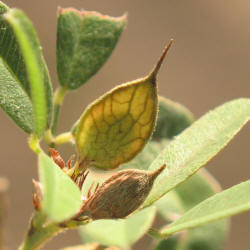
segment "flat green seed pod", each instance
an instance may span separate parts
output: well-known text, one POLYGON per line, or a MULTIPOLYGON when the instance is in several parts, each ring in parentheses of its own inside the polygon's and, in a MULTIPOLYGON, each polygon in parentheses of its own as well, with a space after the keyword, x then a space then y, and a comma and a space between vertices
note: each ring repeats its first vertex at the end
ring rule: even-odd
POLYGON ((172 40, 164 50, 161 57, 152 72, 146 77, 120 85, 104 95, 90 105, 86 110, 80 119, 76 134, 76 144, 78 152, 78 157, 79 165, 86 167, 94 167, 108 170, 116 168, 121 164, 127 162, 136 156, 143 148, 151 136, 154 129, 158 108, 158 101, 156 81, 156 75, 169 48, 172 43, 172 40))

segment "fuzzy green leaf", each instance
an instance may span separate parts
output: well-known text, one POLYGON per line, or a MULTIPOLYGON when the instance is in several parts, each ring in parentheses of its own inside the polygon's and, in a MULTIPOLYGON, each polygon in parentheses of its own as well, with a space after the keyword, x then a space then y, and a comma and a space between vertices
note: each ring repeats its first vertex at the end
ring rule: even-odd
POLYGON ((163 139, 159 141, 152 141, 148 142, 142 152, 140 153, 133 159, 127 163, 123 164, 119 169, 129 169, 133 168, 147 170, 152 162, 155 160, 158 155, 166 146, 170 141, 165 139, 163 139))
POLYGON ((36 34, 32 24, 25 14, 21 10, 12 9, 6 12, 5 12, 1 20, 1 30, 3 38, 1 44, 1 56, 7 68, 17 80, 19 84, 31 98, 33 106, 34 118, 34 128, 33 130, 38 137, 42 136, 45 129, 49 124, 51 120, 52 106, 52 90, 46 66, 41 52, 41 48, 36 34))
POLYGON ((39 158, 39 173, 40 179, 42 186, 43 198, 42 203, 42 207, 45 213, 53 220, 59 222, 63 221, 70 218, 79 211, 82 204, 81 197, 81 193, 79 189, 76 185, 53 161, 53 160, 43 153, 40 153, 39 158))
POLYGON ((57 36, 57 70, 60 84, 70 89, 74 89, 78 88, 97 72, 110 56, 126 24, 126 16, 124 16, 117 18, 106 16, 96 12, 85 11, 81 11, 71 8, 61 9, 60 7, 58 15, 57 36))
POLYGON ((159 97, 159 110, 156 128, 154 133, 153 135, 153 139, 157 139, 156 140, 164 138, 171 139, 175 136, 177 135, 190 125, 193 123, 194 119, 193 115, 187 108, 180 104, 169 99, 163 97, 159 97))
POLYGON ((157 156, 164 148, 170 141, 175 136, 182 132, 185 129, 192 124, 193 120, 193 116, 191 112, 186 108, 182 105, 163 97, 159 97, 159 109, 157 121, 155 130, 152 137, 153 141, 150 141, 145 147, 141 153, 140 153, 133 159, 127 163, 123 164, 121 168, 123 169, 127 168, 148 169, 150 165, 157 156))
POLYGON ((7 6, 0 2, 0 68, 0 106, 18 126, 26 132, 30 134, 33 130, 33 110, 31 101, 28 95, 28 84, 24 76, 26 75, 24 63, 22 61, 20 51, 15 37, 11 29, 8 24, 3 18, 3 14, 9 10, 7 6))
POLYGON ((249 194, 250 186, 250 181, 246 181, 232 187, 226 190, 212 196, 199 204, 187 212, 182 216, 171 224, 165 229, 161 231, 162 235, 165 236, 187 229, 192 228, 206 224, 220 219, 229 217, 250 210, 250 198, 249 194))
POLYGON ((29 97, 19 84, 16 79, 11 73, 5 65, 1 57, 0 60, 0 106, 10 117, 17 125, 27 133, 31 133, 33 130, 33 111, 32 104, 29 97))
MULTIPOLYGON (((155 203, 161 215, 169 222, 182 214, 220 190, 220 188, 216 181, 210 176, 208 172, 202 169, 200 171, 174 189, 155 203), (175 200, 172 198, 175 197, 175 200)), ((189 230, 183 234, 172 237, 159 243, 156 249, 160 249, 164 246, 170 250, 194 250, 198 249, 215 250, 220 250, 227 234, 229 224, 227 220, 222 220, 194 228, 189 230)))
POLYGON ((111 245, 119 247, 124 248, 131 246, 145 234, 151 226, 154 220, 155 216, 155 211, 156 213, 155 207, 150 207, 139 212, 132 215, 126 219, 112 220, 98 220, 88 224, 82 227, 80 232, 81 232, 82 239, 86 242, 97 242, 106 245, 111 245))
POLYGON ((243 98, 228 102, 209 112, 195 122, 187 129, 173 140, 159 155, 151 165, 149 169, 153 170, 164 164, 167 164, 167 168, 159 175, 155 182, 153 189, 144 203, 144 207, 148 206, 185 180, 191 176, 203 166, 222 149, 223 149, 234 136, 244 125, 250 118, 250 99, 243 99, 243 98))

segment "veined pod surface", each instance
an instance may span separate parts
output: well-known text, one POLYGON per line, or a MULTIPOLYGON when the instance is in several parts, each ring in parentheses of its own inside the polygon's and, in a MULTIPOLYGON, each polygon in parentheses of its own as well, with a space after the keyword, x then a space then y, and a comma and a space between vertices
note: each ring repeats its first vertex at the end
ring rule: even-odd
POLYGON ((154 181, 161 172, 165 169, 166 165, 165 164, 154 171, 148 171, 135 169, 121 170, 114 174, 103 183, 86 202, 83 207, 81 216, 88 216, 95 220, 98 219, 114 219, 123 218, 127 216, 140 207, 147 197, 149 193, 152 188, 154 181))
POLYGON ((93 167, 99 168, 107 170, 116 168, 121 164, 127 162, 136 156, 143 148, 153 133, 158 109, 158 101, 156 81, 156 77, 160 67, 167 52, 172 43, 172 39, 164 50, 162 55, 151 73, 147 76, 143 78, 120 85, 104 95, 90 105, 83 114, 79 121, 76 133, 76 143, 78 154, 78 163, 82 168, 93 167))

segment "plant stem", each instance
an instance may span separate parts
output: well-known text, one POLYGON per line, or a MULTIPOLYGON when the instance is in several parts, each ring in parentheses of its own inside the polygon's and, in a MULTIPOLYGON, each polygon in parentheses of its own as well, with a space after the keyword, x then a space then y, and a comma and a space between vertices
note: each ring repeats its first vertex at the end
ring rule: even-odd
POLYGON ((45 132, 44 141, 51 147, 55 147, 59 145, 68 143, 72 143, 74 142, 74 138, 71 132, 65 132, 55 137, 52 134, 51 130, 49 129, 45 132))
POLYGON ((51 223, 45 224, 45 219, 39 212, 35 212, 32 217, 29 227, 28 232, 23 243, 22 244, 19 248, 19 250, 34 250, 39 249, 49 240, 60 232, 64 230, 65 229, 61 227, 57 224, 55 223, 51 223))
POLYGON ((28 140, 28 142, 30 149, 36 153, 38 156, 39 154, 42 150, 40 147, 39 140, 35 134, 31 134, 31 135, 28 140))
POLYGON ((87 217, 85 221, 74 221, 70 220, 63 223, 59 223, 53 222, 48 223, 46 220, 47 220, 46 216, 44 215, 39 211, 35 211, 32 216, 27 234, 24 241, 18 250, 35 250, 39 249, 48 241, 61 232, 70 229, 74 229, 78 227, 86 224, 90 222, 91 220, 87 217))
POLYGON ((65 95, 67 92, 67 88, 65 87, 60 87, 62 86, 58 87, 56 91, 55 91, 53 103, 54 105, 53 120, 51 128, 52 134, 54 135, 56 134, 58 119, 60 111, 61 106, 63 102, 65 95))
POLYGON ((43 227, 36 231, 28 235, 23 243, 20 247, 19 250, 34 250, 39 249, 49 240, 54 236, 58 234, 61 230, 62 231, 64 230, 58 226, 54 224, 50 224, 45 227, 43 227))
POLYGON ((165 239, 168 237, 163 237, 161 233, 159 231, 152 228, 146 233, 152 238, 155 239, 161 239, 165 238, 165 239))
POLYGON ((55 145, 59 145, 67 143, 69 143, 73 142, 74 138, 71 132, 66 132, 64 133, 63 133, 59 135, 55 138, 55 142, 54 140, 55 145))

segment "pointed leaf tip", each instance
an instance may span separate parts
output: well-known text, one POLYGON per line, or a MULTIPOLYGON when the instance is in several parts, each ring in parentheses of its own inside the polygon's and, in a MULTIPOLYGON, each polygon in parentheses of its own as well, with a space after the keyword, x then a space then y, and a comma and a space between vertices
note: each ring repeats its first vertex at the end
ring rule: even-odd
POLYGON ((166 164, 163 164, 161 167, 152 172, 152 176, 154 180, 166 167, 166 164))
POLYGON ((169 50, 174 41, 173 39, 170 39, 169 43, 166 45, 162 53, 162 54, 158 60, 152 71, 149 75, 148 78, 152 81, 150 82, 155 83, 156 79, 156 77, 167 54, 167 53, 169 50))

